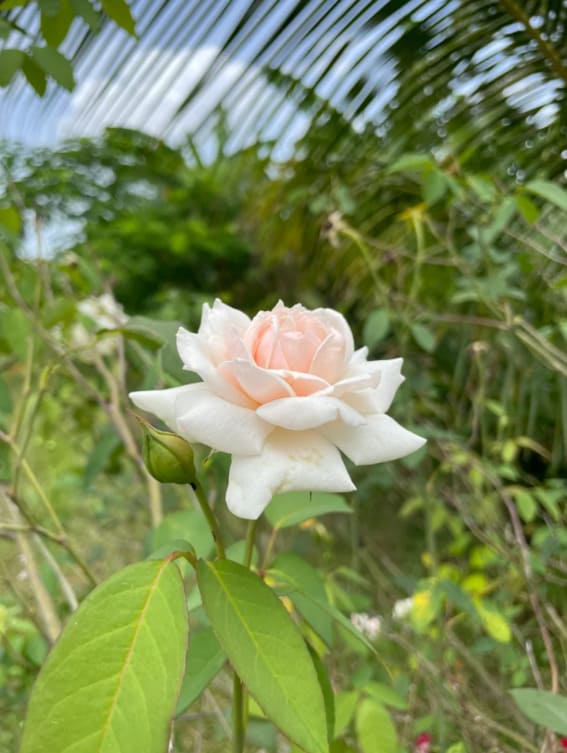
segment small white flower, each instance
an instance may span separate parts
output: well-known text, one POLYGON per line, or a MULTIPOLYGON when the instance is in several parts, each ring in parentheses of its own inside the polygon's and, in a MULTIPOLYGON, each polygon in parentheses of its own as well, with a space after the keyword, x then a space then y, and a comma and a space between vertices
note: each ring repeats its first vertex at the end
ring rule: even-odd
POLYGON ((392 614, 393 618, 399 620, 403 619, 411 613, 413 606, 414 601, 412 596, 404 599, 396 601, 393 607, 392 614))
MULTIPOLYGON (((90 297, 79 302, 77 307, 79 312, 93 322, 95 332, 104 329, 113 329, 123 326, 128 319, 121 304, 117 302, 111 294, 107 293, 97 297, 90 297)), ((78 322, 71 328, 71 344, 74 349, 86 349, 80 354, 87 360, 91 360, 95 352, 102 356, 114 354, 116 348, 116 338, 111 336, 104 337, 93 343, 93 333, 82 322, 78 322), (92 345, 92 350, 88 347, 92 345)))
POLYGON ((153 413, 184 438, 232 455, 226 504, 235 515, 248 519, 257 519, 276 493, 294 490, 343 492, 355 489, 341 457, 341 451, 359 466, 398 459, 420 448, 425 440, 402 427, 386 414, 401 382, 402 359, 367 361, 367 347, 355 351, 351 329, 338 311, 321 308, 311 311, 298 304, 290 308, 278 303, 272 311, 259 312, 253 319, 217 300, 212 308, 205 304, 198 334, 179 328, 176 346, 186 369, 200 375, 202 382, 165 390, 134 392, 129 396, 139 408, 153 413))
POLYGON ((381 632, 382 621, 380 617, 376 615, 372 616, 366 613, 353 613, 350 617, 350 621, 356 629, 370 640, 375 640, 381 632))

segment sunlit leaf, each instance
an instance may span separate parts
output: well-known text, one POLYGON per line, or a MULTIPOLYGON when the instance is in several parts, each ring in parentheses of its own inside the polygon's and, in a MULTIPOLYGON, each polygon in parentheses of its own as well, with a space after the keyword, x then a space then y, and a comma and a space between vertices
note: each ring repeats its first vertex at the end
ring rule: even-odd
POLYGON ((357 739, 362 753, 397 753, 398 740, 396 730, 388 712, 382 705, 371 699, 364 699, 360 704, 356 712, 355 724, 357 739))
POLYGON ((263 581, 241 565, 225 560, 206 562, 201 560, 198 564, 198 580, 204 607, 217 637, 235 670, 266 714, 290 739, 309 753, 328 753, 325 705, 313 663, 299 631, 279 599, 263 581))
POLYGON ((329 493, 317 492, 312 493, 304 492, 287 492, 275 496, 266 510, 266 517, 273 528, 280 529, 295 525, 311 518, 330 513, 350 513, 351 509, 341 495, 329 493))
POLYGON ((34 686, 25 723, 21 753, 71 752, 98 753, 103 750, 115 753, 163 753, 167 746, 169 727, 182 677, 187 639, 187 616, 182 582, 176 565, 166 562, 148 561, 132 565, 119 572, 92 592, 69 620, 62 635, 51 652, 34 686))

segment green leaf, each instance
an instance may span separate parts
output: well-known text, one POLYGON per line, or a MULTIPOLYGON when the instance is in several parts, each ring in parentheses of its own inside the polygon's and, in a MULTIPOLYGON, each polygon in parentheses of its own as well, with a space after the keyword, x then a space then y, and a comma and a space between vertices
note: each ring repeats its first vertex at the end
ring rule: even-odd
POLYGON ((327 726, 327 739, 330 744, 334 738, 335 718, 334 692, 331 684, 326 666, 321 658, 312 646, 308 644, 308 649, 312 659, 323 696, 325 707, 327 726))
POLYGON ((39 96, 43 98, 47 84, 47 80, 44 72, 31 56, 26 55, 22 65, 22 70, 28 82, 39 96))
POLYGON ((0 52, 0 86, 4 87, 9 85, 14 76, 21 67, 24 59, 24 53, 22 50, 14 49, 2 49, 0 52))
POLYGON ((183 713, 201 694, 222 668, 226 661, 226 657, 217 640, 211 628, 207 628, 191 636, 185 676, 183 680, 182 687, 176 710, 176 715, 183 713))
POLYGON ((430 329, 423 325, 418 323, 413 323, 410 328, 412 336, 419 347, 427 353, 431 353, 435 350, 436 344, 436 340, 435 336, 430 329))
POLYGON ((530 688, 513 689, 510 692, 515 702, 526 717, 536 724, 553 731, 560 735, 567 735, 567 698, 547 691, 530 688))
POLYGON ((388 309, 375 309, 368 317, 364 325, 363 332, 363 342, 370 350, 385 338, 390 329, 390 319, 388 309))
POLYGON ((37 0, 40 10, 42 15, 55 16, 59 13, 61 5, 62 0, 37 0))
POLYGON ((334 736, 338 737, 348 728, 354 716, 355 711, 358 706, 360 695, 358 691, 354 690, 338 693, 335 698, 335 725, 334 736))
POLYGON ((275 496, 266 510, 266 517, 273 528, 278 529, 289 527, 321 515, 334 512, 351 513, 351 509, 346 502, 343 496, 337 494, 318 492, 313 493, 305 492, 287 492, 275 496))
POLYGON ((449 186, 445 174, 436 168, 427 174, 423 182, 423 187, 422 191, 424 200, 429 206, 432 206, 445 196, 446 193, 449 186))
POLYGON ((288 587, 285 592, 291 599, 298 612, 328 646, 332 646, 333 638, 332 619, 329 615, 303 597, 304 593, 309 595, 316 601, 327 601, 325 586, 323 579, 317 570, 299 556, 292 553, 284 553, 276 558, 268 571, 268 576, 288 587))
POLYGON ((177 567, 167 562, 148 561, 132 565, 119 572, 93 591, 69 620, 63 633, 52 650, 35 684, 29 706, 20 753, 70 752, 97 753, 104 750, 110 753, 163 753, 167 746, 170 722, 181 682, 185 657, 188 627, 183 586, 177 567))
POLYGON ((217 637, 231 663, 251 694, 268 716, 288 738, 309 753, 328 753, 326 715, 323 696, 312 660, 298 629, 279 599, 261 579, 239 564, 226 560, 209 563, 202 560, 198 562, 197 575, 205 609, 217 637))
POLYGON ((104 11, 117 25, 132 35, 136 35, 135 23, 128 5, 124 0, 101 0, 101 4, 104 11))
POLYGON ((76 15, 83 18, 90 28, 92 32, 96 33, 98 31, 99 23, 99 16, 96 10, 88 0, 71 0, 72 7, 76 15))
POLYGON ((506 643, 510 642, 512 636, 511 629, 505 617, 491 604, 485 600, 475 597, 473 601, 482 622, 483 626, 489 635, 497 641, 502 643, 506 643))
POLYGON ((400 710, 408 710, 408 702, 403 698, 392 688, 382 683, 372 681, 363 686, 363 691, 376 701, 387 706, 400 710))
POLYGON ((88 489, 96 478, 106 467, 114 453, 121 444, 121 442, 115 430, 111 427, 107 427, 101 434, 89 455, 87 461, 83 474, 83 488, 88 489))
POLYGON ((409 153, 402 156, 392 163, 386 171, 388 174, 392 173, 410 171, 433 167, 434 163, 429 155, 416 153, 409 153))
POLYGON ((370 699, 364 699, 357 709, 355 723, 357 739, 362 753, 397 753, 398 744, 397 733, 387 710, 380 704, 370 699))
POLYGON ((567 191, 555 183, 545 180, 538 179, 528 182, 525 186, 525 190, 546 200, 567 212, 567 191))
POLYGON ((48 45, 55 48, 59 47, 67 35, 74 16, 70 0, 61 0, 59 9, 54 15, 50 14, 42 13, 40 25, 41 31, 44 38, 48 45))
POLYGON ((8 230, 13 235, 18 235, 21 229, 21 217, 16 207, 12 206, 0 207, 0 225, 8 230))
POLYGON ((31 48, 33 58, 45 73, 54 79, 59 84, 68 90, 72 90, 75 84, 72 65, 67 58, 52 47, 48 46, 40 47, 35 46, 31 48))
POLYGON ((210 530, 202 513, 196 510, 181 510, 166 515, 161 522, 151 533, 144 549, 148 553, 158 549, 173 540, 183 539, 189 541, 193 546, 199 557, 208 557, 214 549, 214 542, 210 530))
POLYGON ((515 196, 516 205, 523 218, 527 223, 532 224, 537 221, 541 213, 540 210, 533 201, 523 194, 520 193, 515 196))

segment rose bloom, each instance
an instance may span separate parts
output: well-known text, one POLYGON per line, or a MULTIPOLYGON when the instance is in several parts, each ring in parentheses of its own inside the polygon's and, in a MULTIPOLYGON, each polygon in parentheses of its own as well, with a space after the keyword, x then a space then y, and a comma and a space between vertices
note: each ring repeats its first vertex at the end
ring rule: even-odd
POLYGON ((340 453, 344 453, 357 465, 372 464, 400 458, 420 448, 425 441, 385 415, 403 378, 400 374, 402 359, 367 361, 368 348, 354 349, 352 333, 341 313, 325 308, 309 310, 298 304, 290 308, 279 302, 272 311, 260 311, 253 319, 216 299, 212 308, 205 303, 198 334, 180 328, 177 335, 177 348, 186 370, 198 373, 203 382, 163 390, 134 392, 130 396, 136 406, 157 416, 174 431, 193 443, 197 442, 232 455, 226 499, 228 507, 237 517, 257 519, 275 494, 292 490, 345 492, 355 490, 340 453))

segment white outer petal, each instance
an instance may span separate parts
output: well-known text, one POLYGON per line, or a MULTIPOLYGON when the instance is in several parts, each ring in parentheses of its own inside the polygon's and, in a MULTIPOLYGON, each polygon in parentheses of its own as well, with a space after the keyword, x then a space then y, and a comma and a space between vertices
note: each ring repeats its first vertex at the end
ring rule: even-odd
POLYGON ((180 326, 176 336, 177 349, 185 369, 197 373, 210 388, 217 394, 233 403, 247 407, 253 407, 253 401, 249 400, 242 392, 225 380, 219 371, 218 367, 211 358, 207 344, 201 336, 190 332, 180 326))
POLYGON ((202 389, 190 397, 185 393, 179 397, 176 407, 177 411, 177 424, 179 433, 191 442, 199 442, 219 451, 242 455, 257 455, 262 449, 267 436, 274 428, 260 419, 253 410, 229 402, 209 391, 204 384, 202 389))
POLYGON ((363 465, 389 461, 403 457, 415 451, 425 444, 426 440, 407 430, 390 417, 385 414, 366 416, 367 423, 362 426, 352 428, 338 422, 326 425, 320 429, 321 433, 331 441, 357 465, 363 465))
POLYGON ((347 492, 355 489, 338 450, 318 433, 309 431, 300 433, 276 430, 267 440, 261 454, 251 457, 233 456, 226 498, 228 507, 236 516, 247 519, 257 519, 275 494, 286 491, 318 491, 347 492))
POLYGON ((250 324, 250 318, 245 314, 239 310, 225 304, 218 298, 215 300, 212 308, 206 303, 203 305, 201 321, 198 334, 206 339, 215 334, 224 334, 230 329, 235 329, 239 334, 243 334, 246 329, 250 324))
POLYGON ((291 397, 275 400, 260 406, 256 412, 259 417, 275 426, 294 431, 300 431, 317 428, 322 425, 339 419, 351 426, 359 426, 365 422, 365 418, 345 403, 333 397, 312 395, 307 397, 291 397))
POLYGON ((202 390, 202 384, 198 384, 188 385, 160 390, 138 391, 129 393, 129 397, 138 408, 153 414, 166 424, 174 432, 178 432, 177 419, 178 414, 176 408, 178 399, 187 395, 190 398, 191 393, 202 390))

